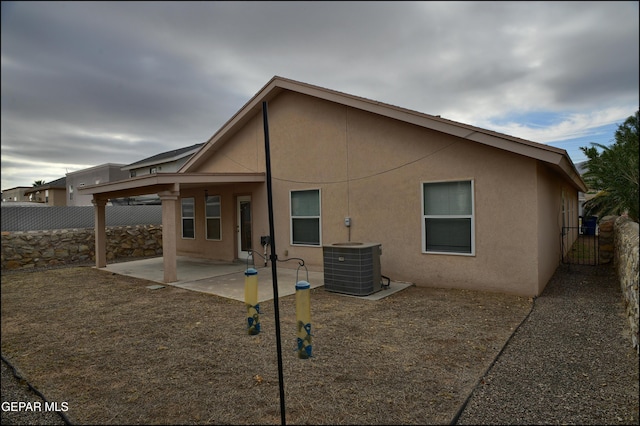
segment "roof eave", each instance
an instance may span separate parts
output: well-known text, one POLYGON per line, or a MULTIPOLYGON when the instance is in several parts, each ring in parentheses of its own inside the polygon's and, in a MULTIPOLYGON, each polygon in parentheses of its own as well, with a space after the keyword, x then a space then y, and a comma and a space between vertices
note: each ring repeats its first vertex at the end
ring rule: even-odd
POLYGON ((525 156, 558 166, 578 188, 586 188, 565 150, 457 122, 356 96, 275 76, 206 142, 204 146, 181 167, 178 172, 187 172, 197 166, 242 125, 262 109, 261 103, 270 100, 283 90, 289 90, 373 113, 409 123, 432 130, 448 134, 525 156))
POLYGON ((122 193, 127 193, 133 195, 143 195, 168 190, 173 190, 178 185, 184 184, 197 185, 209 185, 232 183, 259 183, 265 181, 265 174, 261 172, 259 173, 162 173, 142 176, 113 182, 83 186, 77 190, 81 193, 94 196, 94 198, 109 198, 120 197, 122 193))

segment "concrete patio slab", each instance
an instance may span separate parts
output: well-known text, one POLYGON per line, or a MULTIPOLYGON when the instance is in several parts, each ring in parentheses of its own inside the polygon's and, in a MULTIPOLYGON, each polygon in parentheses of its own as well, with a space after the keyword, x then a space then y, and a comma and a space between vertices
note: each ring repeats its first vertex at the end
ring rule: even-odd
MULTIPOLYGON (((226 262, 180 256, 177 259, 178 281, 171 283, 164 283, 163 262, 162 257, 148 258, 137 260, 109 264, 104 268, 99 268, 119 274, 144 279, 162 284, 207 293, 240 301, 244 301, 244 287, 245 277, 244 273, 247 268, 246 262, 226 262)), ((311 271, 307 272, 305 268, 293 269, 278 267, 277 271, 278 297, 295 294, 295 286, 297 281, 303 280, 308 281, 312 288, 324 286, 324 276, 322 272, 311 271)), ((263 302, 274 298, 272 271, 271 266, 249 265, 258 271, 258 301, 263 302)), ((392 282, 389 287, 367 296, 352 296, 340 293, 332 293, 338 296, 355 297, 368 300, 378 300, 412 285, 411 283, 392 282)))

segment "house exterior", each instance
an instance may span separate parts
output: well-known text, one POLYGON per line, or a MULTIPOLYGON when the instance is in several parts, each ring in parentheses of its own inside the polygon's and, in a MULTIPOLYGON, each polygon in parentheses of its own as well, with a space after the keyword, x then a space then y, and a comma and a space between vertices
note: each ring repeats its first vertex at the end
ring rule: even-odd
MULTIPOLYGON (((323 245, 349 242, 378 243, 382 245, 381 272, 395 281, 404 281, 424 286, 494 291, 530 296, 539 295, 561 261, 562 226, 578 226, 578 192, 587 190, 570 158, 564 150, 402 108, 275 76, 175 173, 139 176, 117 183, 85 186, 80 192, 92 196, 96 207, 96 267, 106 267, 104 205, 110 197, 156 193, 162 199, 164 276, 166 282, 177 281, 176 256, 180 255, 225 260, 246 259, 249 248, 262 252, 261 237, 269 235, 267 175, 263 105, 267 107, 274 232, 278 259, 301 257, 310 270, 323 271, 323 245)), ((280 267, 297 267, 283 262, 280 267)))
POLYGON ((204 145, 204 143, 201 143, 165 152, 146 158, 125 166, 120 169, 128 172, 130 177, 142 176, 157 173, 174 173, 178 171, 184 163, 204 145))
MULTIPOLYGON (((130 177, 136 177, 159 173, 174 173, 178 171, 182 165, 204 145, 204 143, 200 143, 189 146, 157 154, 122 167, 121 170, 128 172, 130 177)), ((122 198, 117 200, 111 200, 115 204, 161 204, 160 200, 157 194, 122 198)))
POLYGON ((66 206, 66 178, 64 177, 47 183, 31 188, 25 192, 25 195, 31 202, 42 203, 48 206, 66 206))
POLYGON ((2 202, 29 202, 29 197, 24 195, 26 192, 32 189, 32 187, 20 186, 19 187, 15 187, 2 190, 2 202))
POLYGON ((83 206, 92 205, 92 201, 93 197, 89 194, 84 194, 78 191, 78 190, 86 185, 94 185, 107 182, 112 182, 126 179, 130 176, 128 172, 121 170, 124 164, 106 163, 101 165, 96 166, 80 170, 66 174, 66 184, 67 186, 66 199, 67 206, 83 206))

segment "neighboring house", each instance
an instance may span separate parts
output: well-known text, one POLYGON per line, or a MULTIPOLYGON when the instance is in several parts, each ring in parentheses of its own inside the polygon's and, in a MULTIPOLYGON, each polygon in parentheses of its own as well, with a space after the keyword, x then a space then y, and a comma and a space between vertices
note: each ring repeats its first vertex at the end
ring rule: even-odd
POLYGON ((186 147, 165 152, 152 156, 122 167, 121 170, 129 172, 129 177, 134 177, 157 173, 176 173, 184 163, 204 145, 204 142, 186 147))
MULTIPOLYGON (((249 248, 262 252, 261 237, 269 235, 268 201, 263 103, 267 101, 274 233, 278 259, 302 258, 311 270, 323 271, 323 245, 347 242, 370 242, 382 244, 381 273, 393 280, 412 282, 419 286, 473 289, 535 296, 541 293, 561 261, 561 226, 578 226, 578 192, 587 190, 568 154, 564 150, 434 116, 275 76, 175 173, 139 176, 120 182, 86 186, 80 192, 96 199, 96 267, 106 267, 105 203, 109 198, 156 193, 162 198, 164 282, 177 281, 177 255, 225 260, 246 259, 249 248)), ((278 267, 296 267, 295 262, 281 262, 278 267)))
POLYGON ((64 177, 47 183, 37 186, 31 188, 25 192, 25 195, 31 202, 42 203, 49 206, 65 206, 67 201, 66 198, 66 178, 64 177))
MULTIPOLYGON (((184 163, 204 145, 204 143, 200 143, 194 145, 161 153, 122 167, 121 170, 128 172, 130 177, 136 177, 158 173, 176 173, 184 163)), ((134 197, 128 197, 119 199, 119 203, 126 204, 160 204, 160 200, 157 194, 134 197)))
POLYGON ((2 191, 2 202, 28 202, 29 198, 24 194, 28 191, 33 187, 26 187, 20 186, 18 187, 10 188, 2 191))
POLYGON ((67 206, 79 206, 92 205, 92 201, 93 197, 91 195, 79 193, 77 190, 87 185, 94 185, 102 183, 114 182, 129 178, 128 172, 121 170, 124 164, 107 163, 100 165, 80 170, 66 174, 67 193, 66 194, 67 206))

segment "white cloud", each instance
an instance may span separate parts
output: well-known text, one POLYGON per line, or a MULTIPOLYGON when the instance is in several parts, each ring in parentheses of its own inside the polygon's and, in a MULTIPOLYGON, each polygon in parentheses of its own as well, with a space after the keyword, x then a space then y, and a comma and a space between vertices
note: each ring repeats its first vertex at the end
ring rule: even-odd
POLYGON ((627 118, 635 113, 638 107, 613 107, 607 109, 594 111, 583 113, 572 113, 565 116, 559 115, 561 121, 545 126, 531 126, 517 122, 511 122, 504 124, 495 124, 490 121, 483 122, 480 126, 496 131, 529 140, 543 143, 564 141, 570 139, 582 138, 587 137, 599 128, 613 124, 622 124, 627 118))

